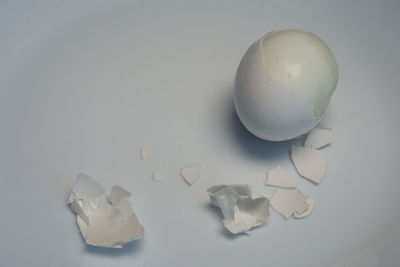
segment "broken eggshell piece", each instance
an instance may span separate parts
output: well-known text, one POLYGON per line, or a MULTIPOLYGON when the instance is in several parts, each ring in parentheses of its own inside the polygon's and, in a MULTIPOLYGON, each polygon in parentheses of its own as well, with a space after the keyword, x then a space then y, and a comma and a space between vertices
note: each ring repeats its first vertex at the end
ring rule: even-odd
POLYGON ((282 166, 276 166, 276 167, 268 171, 266 185, 271 186, 286 188, 296 188, 296 184, 287 174, 285 170, 282 166))
POLYGON ((164 176, 158 171, 154 171, 152 174, 154 181, 160 181, 164 179, 164 176))
POLYGON ((332 134, 331 130, 327 129, 318 128, 314 128, 314 129, 310 131, 305 142, 304 147, 309 147, 315 149, 319 149, 331 144, 332 134))
POLYGON ((271 197, 270 202, 273 209, 282 215, 287 219, 293 214, 296 213, 297 217, 301 216, 305 213, 309 211, 310 212, 306 215, 304 217, 310 214, 312 209, 313 203, 307 202, 307 199, 311 199, 308 196, 304 195, 301 191, 297 190, 289 189, 277 189, 273 196, 271 197))
POLYGON ((308 206, 306 210, 303 212, 296 211, 293 213, 293 217, 297 219, 303 218, 309 216, 311 213, 313 209, 314 205, 314 200, 309 197, 304 201, 306 202, 308 206))
POLYGON ((269 214, 269 200, 261 195, 255 194, 249 185, 216 185, 209 188, 207 191, 210 197, 211 201, 215 206, 220 208, 224 217, 223 223, 226 229, 228 229, 231 233, 236 234, 245 232, 264 223, 269 214))
POLYGON ((141 160, 143 161, 147 161, 150 155, 150 150, 146 148, 142 148, 141 151, 140 156, 141 154, 141 160))
POLYGON ((120 202, 122 199, 126 199, 130 197, 131 195, 131 193, 123 188, 117 185, 115 185, 112 187, 110 199, 111 203, 113 206, 117 206, 120 202))
POLYGON ((310 180, 315 183, 320 183, 326 173, 327 165, 327 159, 321 151, 307 147, 291 146, 291 158, 294 165, 298 173, 302 176, 310 180))
POLYGON ((121 248, 124 244, 143 237, 144 233, 144 227, 140 224, 127 199, 131 194, 126 190, 118 186, 113 186, 111 194, 111 203, 107 202, 107 197, 104 188, 94 180, 85 174, 79 174, 68 199, 67 204, 69 204, 72 211, 77 214, 77 223, 81 233, 88 245, 106 247, 121 248))
POLYGON ((195 166, 191 167, 184 168, 181 170, 181 174, 185 181, 190 185, 194 184, 200 176, 201 174, 201 167, 199 166, 195 166))

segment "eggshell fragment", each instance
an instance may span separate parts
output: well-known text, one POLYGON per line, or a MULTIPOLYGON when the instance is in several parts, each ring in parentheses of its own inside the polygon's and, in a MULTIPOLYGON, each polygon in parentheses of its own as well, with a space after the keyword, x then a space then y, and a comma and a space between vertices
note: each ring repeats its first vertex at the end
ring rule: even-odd
POLYGON ((131 195, 131 193, 123 188, 117 185, 115 185, 112 187, 110 199, 111 203, 113 206, 117 206, 120 202, 122 199, 126 199, 130 197, 131 195))
POLYGON ((266 180, 266 185, 279 187, 286 188, 296 188, 296 184, 287 174, 283 167, 279 166, 278 166, 269 171, 268 170, 267 182, 266 180))
POLYGON ((181 170, 181 174, 185 181, 190 185, 194 184, 200 176, 201 174, 201 167, 199 166, 193 166, 195 167, 191 167, 185 168, 181 170))
POLYGON ((164 179, 163 175, 158 171, 154 171, 153 173, 153 177, 154 181, 160 181, 164 179))
POLYGON ((331 142, 332 137, 332 133, 330 130, 326 129, 318 128, 314 128, 308 135, 304 145, 305 147, 309 147, 315 149, 319 149, 330 144, 331 142))
POLYGON ((320 183, 326 173, 327 165, 327 159, 321 151, 307 147, 291 146, 291 157, 292 161, 296 168, 298 173, 302 176, 306 178, 315 183, 320 183))
POLYGON ((308 208, 308 204, 305 202, 308 197, 298 190, 288 189, 277 189, 275 193, 270 200, 271 205, 276 211, 282 215, 287 219, 296 211, 300 214, 304 213, 308 208))
POLYGON ((314 206, 314 200, 309 197, 304 201, 306 202, 308 206, 306 210, 302 212, 300 211, 296 211, 293 213, 293 217, 298 219, 306 217, 310 215, 314 206))
POLYGON ((146 148, 142 148, 141 151, 141 160, 143 161, 147 161, 150 155, 150 150, 146 148))
POLYGON ((253 192, 252 188, 248 185, 217 185, 209 188, 207 191, 213 204, 221 209, 224 217, 223 223, 226 229, 228 229, 232 234, 244 233, 248 231, 252 228, 256 227, 264 223, 269 214, 269 200, 266 198, 253 192))
POLYGON ((113 187, 111 195, 111 203, 109 203, 103 187, 90 177, 84 174, 80 174, 77 179, 72 189, 67 202, 73 212, 77 214, 77 223, 86 243, 89 245, 105 247, 121 248, 125 244, 144 236, 144 227, 140 224, 127 199, 131 195, 128 191, 118 186, 113 187))

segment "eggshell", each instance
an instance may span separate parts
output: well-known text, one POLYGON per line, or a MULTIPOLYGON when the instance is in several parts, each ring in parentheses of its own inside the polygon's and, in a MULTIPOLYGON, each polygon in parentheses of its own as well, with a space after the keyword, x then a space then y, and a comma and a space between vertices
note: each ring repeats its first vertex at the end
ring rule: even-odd
POLYGON ((269 33, 251 45, 240 62, 235 79, 234 102, 235 108, 241 121, 247 129, 255 135, 265 140, 276 141, 288 140, 304 134, 311 130, 320 120, 324 114, 337 84, 338 76, 338 67, 333 54, 328 47, 320 38, 313 34, 297 30, 283 30, 269 33))

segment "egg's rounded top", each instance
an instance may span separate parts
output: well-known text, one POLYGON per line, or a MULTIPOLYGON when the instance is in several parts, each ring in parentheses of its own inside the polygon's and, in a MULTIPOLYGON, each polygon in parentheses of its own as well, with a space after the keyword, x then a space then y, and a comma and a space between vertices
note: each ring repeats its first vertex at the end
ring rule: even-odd
POLYGON ((270 32, 260 39, 259 43, 264 65, 269 72, 273 79, 285 83, 303 97, 307 102, 317 120, 321 118, 327 108, 330 99, 336 87, 338 79, 338 66, 335 57, 325 42, 313 33, 296 30, 282 30, 280 31, 270 32))
POLYGON ((263 139, 274 141, 288 140, 307 133, 320 121, 324 114, 337 85, 338 79, 338 67, 335 57, 326 43, 313 33, 297 30, 282 30, 268 33, 250 46, 240 62, 235 79, 234 104, 239 118, 246 128, 255 135, 263 139))

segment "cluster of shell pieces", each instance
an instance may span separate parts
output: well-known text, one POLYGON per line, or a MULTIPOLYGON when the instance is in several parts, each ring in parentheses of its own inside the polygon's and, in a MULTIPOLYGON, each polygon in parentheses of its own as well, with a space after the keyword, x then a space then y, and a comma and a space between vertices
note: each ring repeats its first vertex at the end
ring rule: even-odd
MULTIPOLYGON (((127 243, 140 238, 144 236, 144 227, 140 224, 127 199, 131 196, 131 193, 117 185, 113 186, 111 191, 110 200, 108 201, 104 188, 94 180, 85 174, 79 174, 69 196, 67 203, 72 211, 77 215, 77 223, 85 242, 89 245, 105 247, 120 248, 127 243)), ((201 166, 192 166, 181 169, 181 175, 189 186, 197 181, 201 174, 201 166)), ((140 155, 142 161, 148 161, 150 156, 150 150, 146 148, 141 148, 140 155)), ((152 173, 154 181, 162 181, 164 177, 161 172, 157 170, 152 173)))
MULTIPOLYGON (((276 167, 268 171, 266 185, 276 187, 275 193, 269 200, 266 198, 253 192, 250 186, 246 185, 218 185, 210 187, 208 191, 211 200, 214 205, 220 208, 224 217, 223 223, 226 229, 234 234, 243 233, 264 223, 269 215, 269 204, 276 211, 287 219, 292 216, 298 219, 306 217, 311 213, 314 206, 314 202, 312 198, 304 194, 298 189, 295 181, 289 177, 284 168, 280 166, 276 167)), ((291 146, 291 159, 299 175, 311 181, 316 184, 320 183, 325 175, 327 166, 327 161, 320 149, 331 143, 331 131, 327 129, 315 128, 309 133, 303 146, 291 146)))
MULTIPOLYGON (((94 180, 85 174, 79 174, 67 201, 71 209, 77 216, 77 223, 81 233, 87 244, 96 246, 120 248, 125 244, 144 236, 144 228, 140 223, 127 200, 132 194, 118 185, 112 187, 110 198, 108 201, 104 188, 94 180)), ((207 190, 212 204, 221 209, 224 218, 223 224, 232 234, 244 233, 264 223, 269 215, 269 205, 286 218, 292 217, 303 218, 310 214, 315 202, 308 196, 303 194, 298 188, 294 180, 290 178, 280 165, 268 171, 266 185, 277 188, 273 196, 269 199, 254 192, 250 185, 214 185, 207 190)), ((327 161, 323 153, 319 149, 331 143, 331 130, 317 128, 310 132, 303 146, 291 146, 291 159, 299 174, 317 184, 322 180, 326 173, 327 161)), ((201 166, 193 166, 181 169, 181 174, 185 181, 190 185, 196 182, 201 175, 201 166)), ((151 152, 144 147, 141 151, 141 159, 146 162, 149 158, 151 152)), ((159 171, 153 171, 153 177, 156 182, 165 179, 159 171)))
MULTIPOLYGON (((278 187, 271 199, 270 198, 271 205, 275 210, 287 219, 293 215, 294 218, 303 218, 308 216, 311 212, 314 206, 314 201, 309 196, 305 195, 297 188, 297 184, 288 176, 286 172, 281 166, 278 166, 268 172, 268 175, 266 185, 278 187)), ((327 165, 327 160, 320 149, 331 143, 331 131, 327 129, 315 128, 309 134, 303 146, 291 146, 291 159, 299 175, 317 184, 321 182, 326 173, 327 165)))
POLYGON ((110 201, 107 200, 107 196, 103 187, 90 177, 84 174, 80 174, 77 179, 73 187, 67 202, 73 212, 77 214, 77 223, 81 233, 87 244, 96 246, 120 248, 126 243, 143 237, 145 228, 141 225, 127 200, 130 197, 131 193, 119 186, 113 186, 111 192, 110 201))
MULTIPOLYGON (((181 175, 189 186, 195 183, 201 175, 201 166, 192 166, 184 168, 181 171, 181 175)), ((142 162, 143 161, 148 161, 148 160, 150 156, 150 150, 147 148, 142 148, 140 154, 142 162)), ((164 176, 162 175, 161 171, 157 170, 152 172, 152 174, 154 181, 159 181, 164 180, 164 176)))

